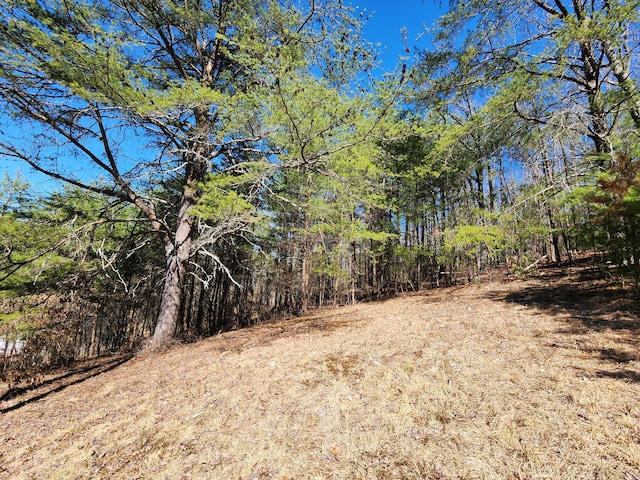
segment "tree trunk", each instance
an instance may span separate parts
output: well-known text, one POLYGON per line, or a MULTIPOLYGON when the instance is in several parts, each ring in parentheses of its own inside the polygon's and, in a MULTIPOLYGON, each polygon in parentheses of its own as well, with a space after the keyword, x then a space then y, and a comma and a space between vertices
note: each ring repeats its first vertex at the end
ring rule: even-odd
POLYGON ((625 59, 622 50, 617 50, 608 42, 603 42, 604 51, 611 65, 615 77, 620 87, 627 99, 629 107, 629 112, 636 128, 640 130, 640 96, 636 84, 631 75, 630 70, 629 61, 625 59))
POLYGON ((308 230, 310 226, 308 215, 305 214, 304 227, 301 249, 301 293, 302 296, 301 301, 301 313, 305 313, 309 309, 310 299, 310 271, 309 260, 310 242, 308 230))
POLYGON ((549 251, 551 255, 551 262, 555 264, 559 263, 561 260, 561 256, 559 244, 559 239, 558 235, 556 231, 556 225, 553 218, 553 214, 551 208, 547 208, 547 222, 549 229, 549 242, 550 246, 549 251))
POLYGON ((174 338, 181 308, 182 294, 190 253, 192 237, 193 216, 188 212, 195 203, 195 189, 189 184, 184 187, 179 214, 177 219, 176 230, 173 242, 169 242, 165 245, 166 259, 166 273, 158 316, 154 333, 150 345, 159 346, 167 344, 174 338))
POLYGON ((179 260, 177 254, 173 254, 167 260, 167 271, 164 284, 160 309, 158 316, 154 333, 151 342, 154 345, 162 345, 168 343, 175 335, 179 312, 180 311, 185 268, 179 260))

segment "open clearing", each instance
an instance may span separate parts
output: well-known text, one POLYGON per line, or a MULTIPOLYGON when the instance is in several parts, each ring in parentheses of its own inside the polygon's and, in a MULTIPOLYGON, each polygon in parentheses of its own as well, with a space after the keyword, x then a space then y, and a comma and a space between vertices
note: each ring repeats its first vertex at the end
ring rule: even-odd
POLYGON ((427 291, 385 301, 313 312, 307 317, 268 323, 131 359, 106 359, 95 365, 49 378, 38 388, 0 402, 0 479, 181 479, 499 479, 640 479, 640 321, 628 293, 587 268, 542 269, 540 275, 530 279, 427 291))

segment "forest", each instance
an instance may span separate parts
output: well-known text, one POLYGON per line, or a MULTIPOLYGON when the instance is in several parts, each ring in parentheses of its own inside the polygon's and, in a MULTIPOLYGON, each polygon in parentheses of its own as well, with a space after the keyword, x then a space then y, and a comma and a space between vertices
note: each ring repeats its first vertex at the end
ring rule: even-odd
POLYGON ((612 267, 637 293, 640 276, 640 99, 638 74, 640 2, 620 0, 456 0, 427 32, 434 45, 428 50, 408 50, 391 72, 379 76, 379 51, 361 34, 368 16, 338 0, 5 0, 0 6, 0 161, 51 179, 46 189, 35 187, 26 174, 4 174, 0 196, 0 350, 4 373, 67 365, 77 360, 197 339, 326 306, 352 304, 443 285, 474 283, 479 275, 501 268, 517 276, 545 263, 569 263, 582 254, 595 252, 604 269, 612 267))

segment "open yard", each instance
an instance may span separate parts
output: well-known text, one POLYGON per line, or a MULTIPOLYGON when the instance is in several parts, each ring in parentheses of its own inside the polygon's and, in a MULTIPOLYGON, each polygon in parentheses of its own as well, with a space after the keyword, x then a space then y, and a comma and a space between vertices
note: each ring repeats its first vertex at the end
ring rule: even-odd
POLYGON ((306 317, 273 322, 130 359, 113 358, 47 378, 39 388, 0 401, 0 479, 237 479, 640 479, 640 321, 627 291, 586 268, 544 269, 531 279, 431 290, 381 302, 317 311, 306 317))

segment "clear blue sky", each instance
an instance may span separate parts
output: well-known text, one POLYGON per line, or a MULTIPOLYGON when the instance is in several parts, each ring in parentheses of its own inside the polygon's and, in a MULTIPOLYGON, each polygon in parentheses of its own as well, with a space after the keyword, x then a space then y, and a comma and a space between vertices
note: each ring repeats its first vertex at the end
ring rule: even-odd
POLYGON ((430 48, 429 35, 425 29, 430 29, 436 19, 446 12, 448 1, 428 0, 351 0, 352 5, 373 15, 365 27, 364 34, 365 38, 374 43, 380 43, 380 48, 383 54, 383 64, 386 70, 392 70, 400 56, 407 55, 401 32, 402 27, 406 27, 407 35, 407 45, 413 54, 415 46, 421 49, 430 48))

